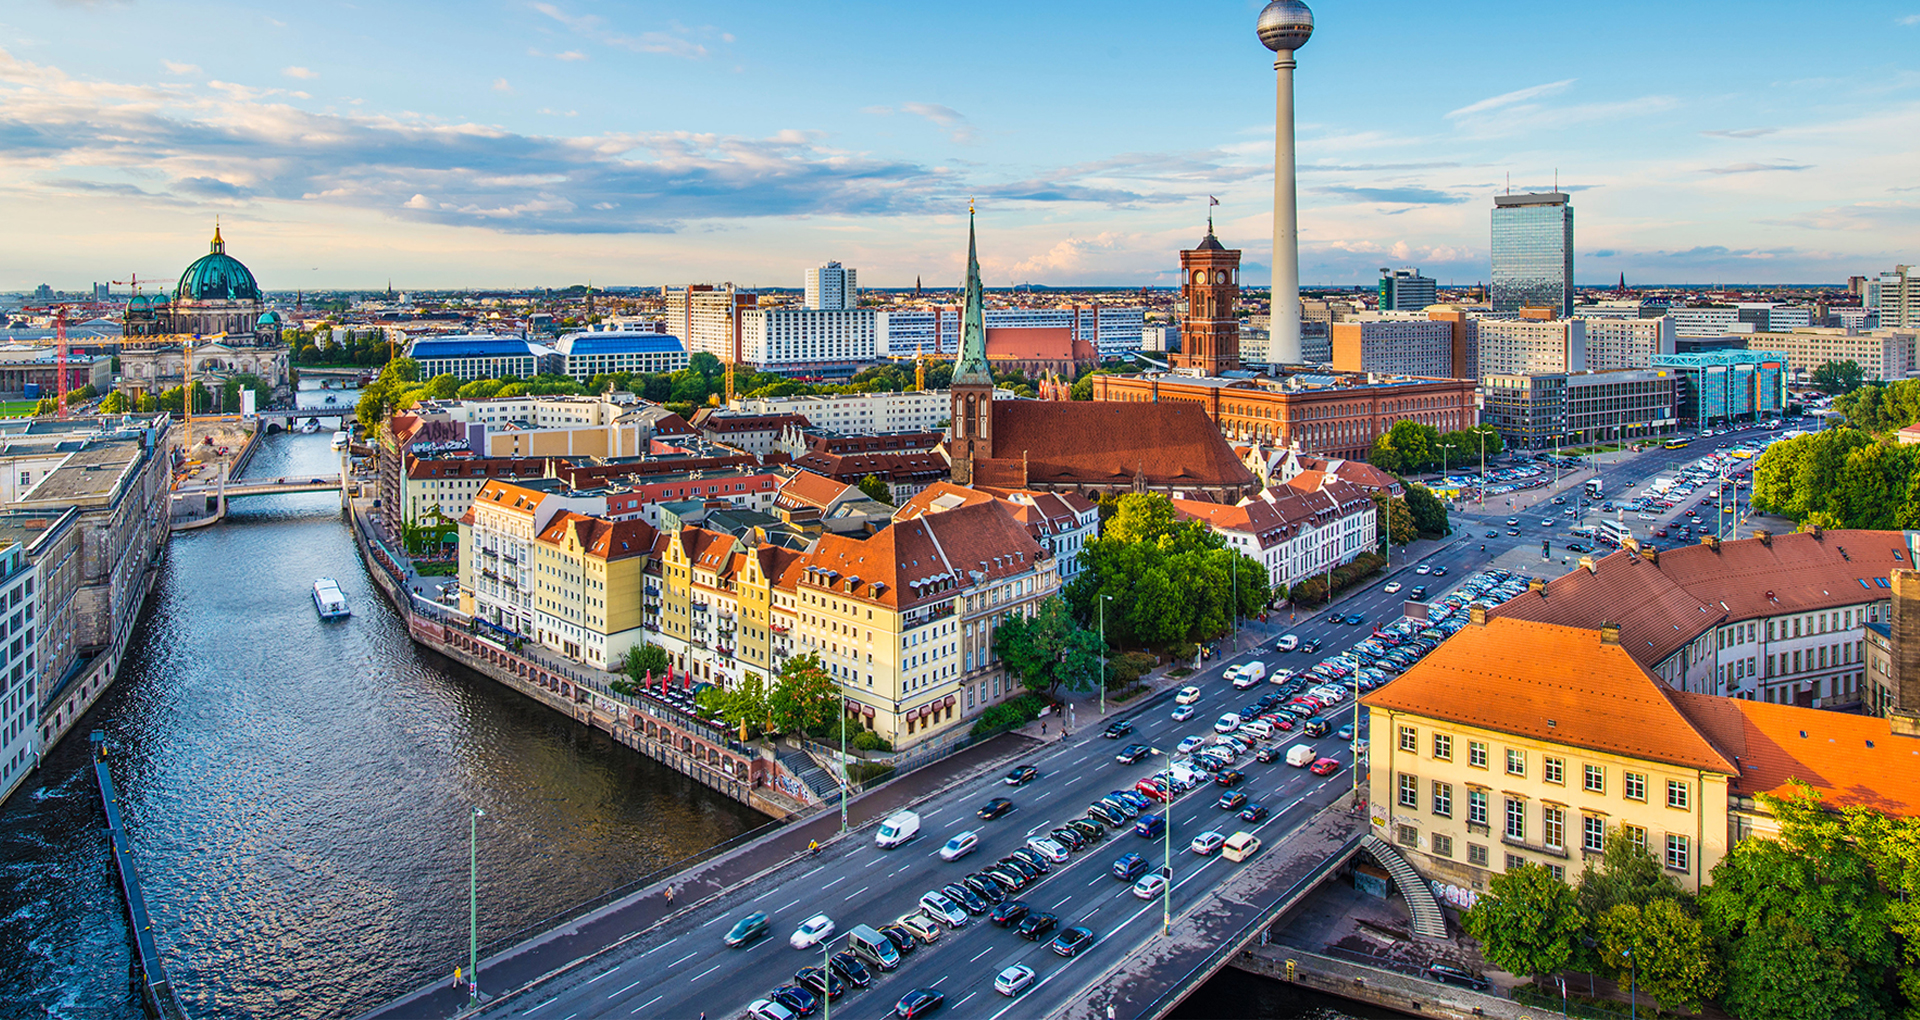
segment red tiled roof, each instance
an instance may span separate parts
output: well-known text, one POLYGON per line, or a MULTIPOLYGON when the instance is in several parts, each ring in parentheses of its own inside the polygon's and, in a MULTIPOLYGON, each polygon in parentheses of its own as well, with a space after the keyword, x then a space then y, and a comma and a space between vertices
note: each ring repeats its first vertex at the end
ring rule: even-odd
POLYGON ((1092 345, 1083 340, 1076 341, 1071 327, 1041 327, 1008 326, 986 328, 986 356, 989 361, 1020 360, 1089 361, 1098 359, 1092 345))
POLYGON ((1731 775, 1737 772, 1733 763, 1680 711, 1666 689, 1619 645, 1603 643, 1597 630, 1511 619, 1490 619, 1485 626, 1466 626, 1394 682, 1363 697, 1363 704, 1530 738, 1731 775))
POLYGON ((891 608, 902 609, 949 598, 967 586, 1029 570, 1044 551, 1002 505, 991 501, 897 523, 866 539, 836 534, 823 535, 808 557, 809 570, 799 583, 832 589, 841 596, 866 599, 891 608), (851 578, 860 579, 852 591, 847 590, 851 578), (875 581, 885 586, 877 595, 873 592, 875 581))
POLYGON ((1822 804, 1833 807, 1863 805, 1900 818, 1920 814, 1920 739, 1894 735, 1885 718, 1685 692, 1671 692, 1672 701, 1739 766, 1739 776, 1732 784, 1733 792, 1745 797, 1763 793, 1781 794, 1791 780, 1802 781, 1822 793, 1822 804))
POLYGON ((780 487, 777 503, 789 507, 808 506, 823 510, 842 497, 851 486, 811 471, 799 470, 780 487))
POLYGON ((1255 478, 1234 454, 1215 424, 1199 406, 1168 402, 1142 403, 1013 400, 993 402, 993 456, 994 478, 1019 473, 1024 455, 1027 484, 1127 484, 1139 473, 1152 486, 1255 486, 1255 478))
POLYGON ((1708 629, 1721 623, 1839 607, 1888 598, 1889 592, 1875 582, 1895 569, 1911 569, 1902 532, 1842 530, 1819 535, 1798 533, 1720 543, 1718 550, 1702 544, 1660 551, 1656 561, 1621 550, 1598 561, 1593 572, 1581 568, 1548 583, 1543 593, 1524 593, 1490 610, 1490 615, 1594 628, 1605 622, 1620 624, 1623 644, 1643 665, 1656 665, 1708 629))
POLYGON ((561 545, 570 531, 588 555, 603 560, 614 561, 651 553, 654 543, 654 529, 642 520, 611 521, 571 511, 561 511, 551 520, 538 537, 539 542, 556 546, 561 545))
POLYGON ((947 474, 951 468, 941 456, 927 451, 848 454, 835 454, 812 451, 795 460, 795 464, 807 470, 839 481, 856 483, 871 473, 885 480, 902 480, 918 477, 928 477, 947 474))

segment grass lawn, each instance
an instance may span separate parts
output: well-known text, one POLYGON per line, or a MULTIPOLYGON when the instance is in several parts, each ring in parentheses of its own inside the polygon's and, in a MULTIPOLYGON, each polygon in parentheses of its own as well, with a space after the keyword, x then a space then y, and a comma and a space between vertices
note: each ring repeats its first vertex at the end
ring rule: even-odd
POLYGON ((0 401, 0 417, 21 417, 33 415, 38 405, 38 400, 17 400, 15 401, 0 401))

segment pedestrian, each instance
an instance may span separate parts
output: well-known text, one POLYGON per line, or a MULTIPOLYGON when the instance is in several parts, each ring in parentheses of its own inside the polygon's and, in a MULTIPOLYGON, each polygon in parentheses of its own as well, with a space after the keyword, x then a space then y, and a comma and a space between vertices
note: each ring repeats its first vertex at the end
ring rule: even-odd
POLYGON ((671 905, 674 897, 673 891, 673 887, 669 885, 665 890, 665 898, 668 905, 671 905))
POLYGON ((1047 732, 1047 724, 1044 722, 1042 722, 1041 727, 1043 738, 1047 732))

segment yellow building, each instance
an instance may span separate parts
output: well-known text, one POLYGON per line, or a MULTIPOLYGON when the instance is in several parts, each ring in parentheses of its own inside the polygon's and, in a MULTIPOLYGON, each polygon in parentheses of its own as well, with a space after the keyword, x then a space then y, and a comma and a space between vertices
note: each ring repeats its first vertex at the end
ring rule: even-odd
POLYGON ((791 606, 794 600, 793 584, 803 552, 693 526, 684 526, 662 535, 658 547, 658 571, 647 576, 647 584, 657 587, 657 596, 650 592, 647 626, 657 632, 654 640, 667 650, 677 667, 704 681, 727 685, 755 674, 770 681, 793 650, 791 606))
POLYGON ((567 511, 557 514, 539 534, 533 546, 533 605, 536 637, 543 645, 568 657, 602 669, 615 668, 642 636, 642 578, 654 541, 654 530, 641 520, 614 521, 567 511))

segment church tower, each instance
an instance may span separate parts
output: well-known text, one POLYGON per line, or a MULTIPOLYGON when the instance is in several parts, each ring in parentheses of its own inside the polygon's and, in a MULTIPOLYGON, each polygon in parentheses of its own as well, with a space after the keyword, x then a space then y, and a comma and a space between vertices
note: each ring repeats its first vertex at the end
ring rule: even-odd
POLYGON ((1238 322, 1235 312, 1235 302, 1238 294, 1240 251, 1225 249, 1216 238, 1209 217, 1208 232, 1196 249, 1181 251, 1183 294, 1187 307, 1186 316, 1180 327, 1180 352, 1172 358, 1175 368, 1194 370, 1208 377, 1240 368, 1238 322))
POLYGON ((951 478, 956 485, 969 486, 974 484, 976 461, 992 459, 993 380, 986 356, 982 285, 980 280, 972 209, 969 205, 969 245, 964 305, 962 342, 950 385, 950 438, 951 478))

